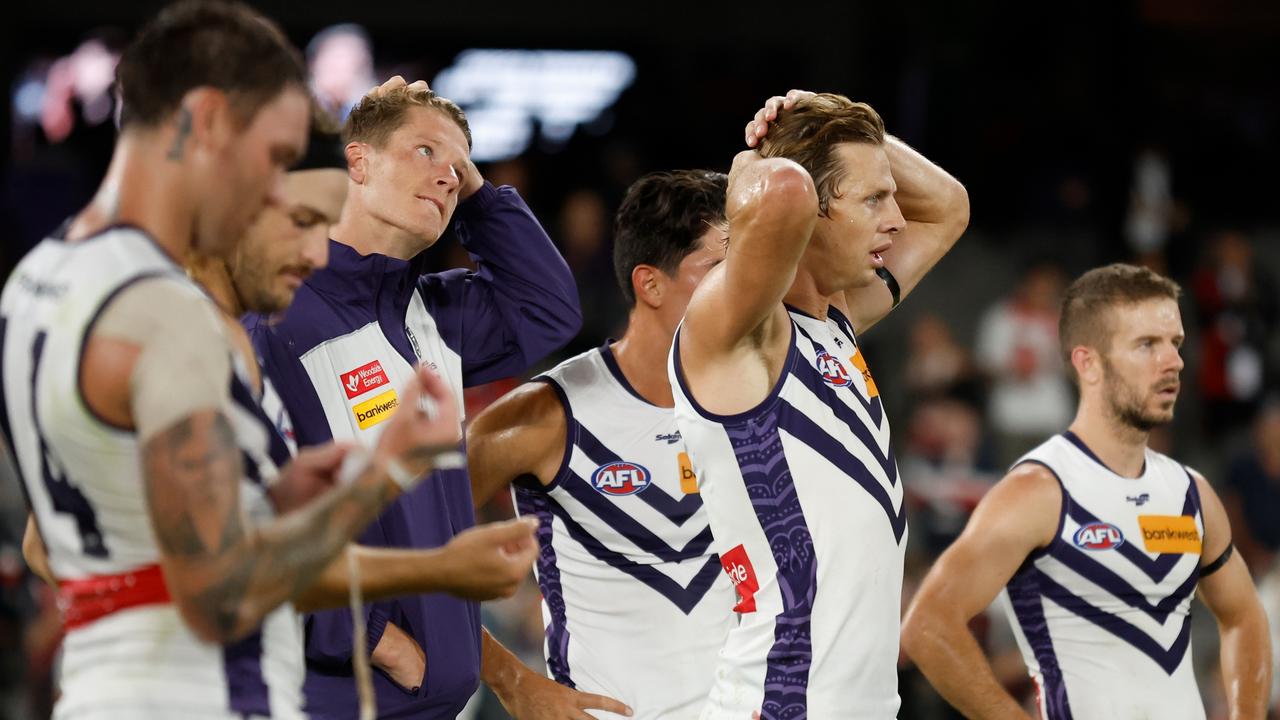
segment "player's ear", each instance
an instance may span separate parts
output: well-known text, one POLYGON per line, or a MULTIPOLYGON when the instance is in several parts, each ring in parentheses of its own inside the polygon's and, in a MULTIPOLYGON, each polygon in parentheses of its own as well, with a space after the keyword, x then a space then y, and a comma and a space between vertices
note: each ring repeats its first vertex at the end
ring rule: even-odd
POLYGON ((358 184, 363 184, 367 175, 368 155, 370 149, 367 144, 353 141, 347 144, 344 150, 348 167, 348 177, 358 184))
POLYGON ((1101 357, 1095 349, 1082 345, 1078 345, 1071 351, 1070 360, 1082 387, 1100 382, 1102 378, 1102 366, 1101 357))
POLYGON ((201 86, 188 91, 183 97, 173 117, 175 134, 167 154, 170 159, 180 161, 194 148, 220 149, 226 147, 236 136, 237 125, 233 107, 226 93, 213 87, 201 86))
POLYGON ((660 271, 655 267, 644 264, 638 264, 632 270, 631 279, 633 290, 638 302, 655 309, 661 306, 663 293, 665 287, 660 271))

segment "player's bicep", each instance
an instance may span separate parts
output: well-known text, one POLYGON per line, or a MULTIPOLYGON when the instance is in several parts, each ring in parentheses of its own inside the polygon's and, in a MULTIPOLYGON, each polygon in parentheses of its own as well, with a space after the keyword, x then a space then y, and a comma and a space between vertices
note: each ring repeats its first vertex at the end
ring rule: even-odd
POLYGON ((1238 553, 1233 552, 1222 566, 1206 577, 1201 578, 1197 586, 1197 594, 1221 624, 1228 625, 1250 613, 1258 603, 1255 587, 1245 564, 1238 553))
POLYGON ((755 331, 777 307, 794 281, 798 264, 809 242, 817 217, 817 195, 808 173, 794 163, 779 159, 755 160, 745 169, 734 172, 728 192, 729 242, 725 260, 705 278, 691 300, 685 323, 698 342, 713 354, 730 350, 755 331))
POLYGON ((958 539, 943 554, 929 573, 919 592, 917 603, 928 606, 931 612, 951 614, 964 622, 987 607, 1031 553, 1049 544, 1057 531, 1061 504, 1061 489, 1047 469, 1033 465, 1024 465, 1015 469, 983 498, 958 539))
POLYGON ((567 450, 567 424, 564 409, 552 386, 544 382, 530 382, 513 390, 477 416, 468 427, 466 447, 474 501, 478 505, 483 504, 513 480, 523 475, 533 474, 545 485, 553 481, 567 450))

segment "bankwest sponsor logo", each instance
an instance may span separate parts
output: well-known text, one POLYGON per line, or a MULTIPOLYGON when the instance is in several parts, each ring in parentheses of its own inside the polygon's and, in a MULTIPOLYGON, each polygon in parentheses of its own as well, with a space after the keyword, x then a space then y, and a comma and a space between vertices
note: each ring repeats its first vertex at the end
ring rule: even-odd
POLYGON ((339 380, 342 384, 348 398, 351 399, 387 384, 389 381, 379 361, 375 360, 339 376, 339 380))
POLYGON ((395 390, 389 390, 352 408, 358 425, 361 430, 366 429, 387 419, 393 415, 399 405, 398 397, 395 390))
POLYGON ((738 613, 749 613, 756 612, 756 602, 754 596, 759 590, 759 584, 753 567, 743 545, 739 545, 720 556, 721 563, 737 591, 738 601, 733 610, 738 613))
POLYGON ((1174 516, 1142 515, 1137 518, 1142 532, 1144 545, 1147 552, 1164 553, 1201 553, 1201 539, 1193 516, 1174 516))
POLYGON ((868 398, 873 398, 878 397, 878 389, 874 380, 869 370, 868 365, 859 347, 850 359, 853 366, 862 374, 868 393, 868 398))
POLYGON ((678 454, 678 469, 680 477, 681 489, 684 494, 695 494, 699 493, 698 481, 689 456, 685 451, 678 454))

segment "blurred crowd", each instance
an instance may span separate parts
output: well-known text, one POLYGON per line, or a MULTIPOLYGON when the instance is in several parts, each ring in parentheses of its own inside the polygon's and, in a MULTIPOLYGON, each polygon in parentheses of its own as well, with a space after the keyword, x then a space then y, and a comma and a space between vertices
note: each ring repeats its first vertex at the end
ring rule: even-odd
MULTIPOLYGON (((1280 227, 1232 227, 1201 213, 1196 198, 1178 197, 1175 160, 1153 145, 1135 155, 1127 198, 1098 199, 1101 190, 1079 176, 1063 179, 1046 217, 1063 220, 1053 228, 1002 223, 975 198, 971 231, 907 304, 872 332, 867 348, 895 430, 895 449, 909 499, 910 538, 904 603, 939 553, 959 534, 981 496, 1023 452, 1070 424, 1076 401, 1057 346, 1058 302, 1066 283, 1085 268, 1110 260, 1132 260, 1166 273, 1182 284, 1186 366, 1176 422, 1152 435, 1152 446, 1204 472, 1226 501, 1237 547, 1262 591, 1276 634, 1280 622, 1280 419, 1280 227), (1128 206, 1116 228, 1078 222, 1080 208, 1096 201, 1128 206)), ((15 122, 14 162, 6 171, 6 215, 17 232, 1 249, 6 270, 28 246, 79 205, 104 165, 102 138, 113 134, 103 105, 113 53, 97 35, 66 57, 36 65, 17 85, 41 78, 43 96, 28 99, 34 123, 15 122)), ((564 173, 541 150, 481 167, 489 181, 517 186, 555 239, 578 281, 585 323, 579 339, 543 363, 545 367, 622 334, 627 310, 613 278, 610 258, 612 214, 626 187, 654 164, 626 140, 601 137, 573 156, 574 172, 564 173)), ((48 717, 56 681, 55 662, 62 631, 53 593, 26 571, 19 552, 25 509, 16 481, 0 478, 0 718, 48 717)), ((343 25, 315 36, 308 48, 319 98, 339 115, 381 76, 361 29, 343 25)), ((531 581, 512 599, 485 605, 485 625, 530 666, 541 667, 543 630, 537 585, 531 581)), ((973 623, 1000 679, 1025 697, 1033 691, 1003 614, 989 613, 973 623)), ((1210 718, 1223 716, 1213 623, 1194 625, 1196 663, 1210 718)), ((904 661, 901 671, 902 719, 958 717, 932 692, 924 678, 904 661)), ((521 380, 517 378, 468 390, 469 418, 521 380)), ((456 242, 443 242, 431 250, 436 268, 466 266, 471 260, 456 242)), ((500 496, 481 511, 480 521, 513 516, 510 496, 500 496)), ((496 700, 479 696, 473 708, 475 718, 506 718, 496 700)))

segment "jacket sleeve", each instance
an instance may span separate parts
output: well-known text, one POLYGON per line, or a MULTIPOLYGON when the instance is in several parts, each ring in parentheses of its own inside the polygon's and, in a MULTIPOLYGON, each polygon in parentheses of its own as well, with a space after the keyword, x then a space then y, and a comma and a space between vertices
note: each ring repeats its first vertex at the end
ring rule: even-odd
POLYGON ((471 386, 521 374, 551 352, 563 347, 580 330, 582 319, 576 286, 569 268, 534 215, 512 187, 496 187, 487 182, 476 194, 459 205, 451 225, 459 240, 479 266, 475 272, 458 269, 424 275, 419 280, 419 289, 447 344, 461 355, 464 385, 471 386))
MULTIPOLYGON (((260 316, 245 316, 243 323, 249 334, 263 371, 275 387, 293 425, 294 438, 299 448, 327 443, 332 437, 319 397, 297 355, 286 338, 260 316)), ((308 661, 324 664, 344 665, 351 660, 353 623, 349 610, 327 610, 308 615, 306 622, 307 635, 306 652, 308 661)), ((376 647, 395 606, 394 600, 364 605, 369 650, 376 647)), ((380 519, 370 524, 358 539, 363 544, 384 546, 388 544, 380 519)))

